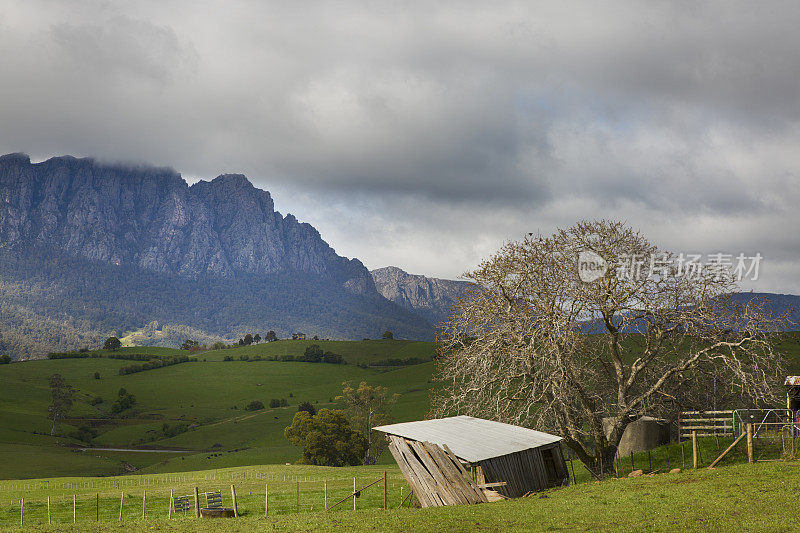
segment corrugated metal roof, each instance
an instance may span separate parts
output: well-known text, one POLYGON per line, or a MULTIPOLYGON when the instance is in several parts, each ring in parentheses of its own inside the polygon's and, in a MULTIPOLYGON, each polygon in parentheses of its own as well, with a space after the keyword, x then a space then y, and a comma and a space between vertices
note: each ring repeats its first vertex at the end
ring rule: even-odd
POLYGON ((378 431, 418 441, 427 441, 440 445, 446 444, 457 457, 469 462, 476 462, 554 443, 560 441, 561 437, 534 430, 508 424, 467 416, 456 416, 447 418, 417 421, 381 426, 373 428, 378 431))
POLYGON ((795 386, 800 385, 800 376, 787 376, 787 377, 784 384, 787 386, 795 386))

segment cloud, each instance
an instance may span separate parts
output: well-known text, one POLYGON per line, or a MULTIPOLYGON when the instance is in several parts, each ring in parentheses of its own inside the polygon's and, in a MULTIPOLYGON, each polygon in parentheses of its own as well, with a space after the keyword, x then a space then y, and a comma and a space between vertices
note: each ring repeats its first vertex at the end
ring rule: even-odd
POLYGON ((771 289, 800 291, 791 269, 800 256, 796 242, 800 122, 800 35, 795 28, 800 6, 790 2, 645 3, 641 2, 444 2, 417 4, 310 2, 96 2, 76 3, 49 1, 6 2, 0 9, 0 152, 25 151, 36 157, 69 154, 173 166, 190 179, 208 179, 225 172, 242 172, 273 193, 278 207, 314 224, 339 252, 358 257, 373 268, 391 263, 414 271, 452 277, 471 267, 507 239, 592 217, 623 218, 670 247, 757 247, 776 264, 762 282, 771 289))

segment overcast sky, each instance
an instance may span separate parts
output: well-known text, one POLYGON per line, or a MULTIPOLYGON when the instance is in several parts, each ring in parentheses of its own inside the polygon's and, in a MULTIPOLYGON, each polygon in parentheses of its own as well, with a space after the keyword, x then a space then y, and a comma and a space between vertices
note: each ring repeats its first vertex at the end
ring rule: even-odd
POLYGON ((800 293, 800 179, 800 2, 480 2, 286 2, 136 1, 0 1, 0 153, 24 151, 36 160, 63 154, 174 167, 190 182, 232 172, 243 173, 274 196, 277 209, 314 225, 340 254, 361 259, 370 269, 393 264, 414 273, 455 278, 510 239, 596 217, 627 220, 658 244, 678 252, 763 254, 761 279, 747 288, 800 293))

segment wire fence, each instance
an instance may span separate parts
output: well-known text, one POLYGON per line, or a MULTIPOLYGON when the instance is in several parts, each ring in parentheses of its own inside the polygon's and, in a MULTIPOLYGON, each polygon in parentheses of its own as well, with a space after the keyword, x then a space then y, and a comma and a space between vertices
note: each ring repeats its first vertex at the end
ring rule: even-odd
POLYGON ((201 493, 216 491, 221 492, 223 507, 236 509, 239 516, 274 516, 303 513, 392 508, 399 507, 410 491, 404 479, 395 473, 378 478, 367 476, 324 478, 256 473, 235 473, 231 476, 218 474, 202 476, 169 476, 162 479, 140 480, 94 480, 83 482, 65 482, 57 489, 58 482, 40 483, 19 484, 15 489, 23 491, 13 497, 6 491, 0 492, 0 528, 21 525, 59 524, 160 519, 186 520, 195 518, 194 495, 195 486, 200 495, 199 506, 204 507, 205 501, 201 493), (192 495, 192 502, 189 511, 176 512, 172 502, 175 497, 192 495), (69 489, 80 487, 84 492, 70 494, 69 489), (239 478, 239 483, 229 483, 232 477, 239 478), (142 482, 132 487, 125 483, 142 482), (335 509, 327 510, 339 502, 335 509))

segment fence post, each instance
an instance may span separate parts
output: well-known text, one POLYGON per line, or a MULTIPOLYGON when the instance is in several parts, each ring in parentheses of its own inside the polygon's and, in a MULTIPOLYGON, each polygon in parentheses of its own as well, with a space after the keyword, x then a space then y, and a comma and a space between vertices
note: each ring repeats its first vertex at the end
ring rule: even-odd
POLYGON ((168 519, 171 519, 172 512, 174 499, 173 490, 172 488, 170 491, 169 505, 168 514, 168 519))
POLYGON ((48 519, 48 523, 50 526, 51 522, 51 515, 50 500, 50 496, 48 496, 47 499, 47 503, 48 519))
POLYGON ((142 519, 145 520, 146 514, 146 489, 143 489, 143 496, 142 515, 142 519))
POLYGON ((574 468, 573 460, 574 459, 570 458, 570 467, 572 472, 573 484, 574 486, 576 483, 576 478, 574 468))
POLYGON ((356 482, 356 477, 354 477, 353 480, 353 510, 356 510, 356 489, 357 491, 356 482))
POLYGON ((383 486, 384 490, 383 499, 383 509, 387 511, 387 473, 388 472, 384 471, 383 476, 383 486))
POLYGON ((324 508, 326 512, 327 510, 327 480, 325 480, 324 483, 324 508))
POLYGON ((96 521, 99 521, 99 493, 96 493, 96 521))
POLYGON ((682 468, 684 471, 686 469, 685 458, 685 441, 680 441, 681 446, 681 450, 682 468))
POLYGON ((693 468, 696 469, 698 468, 698 450, 697 431, 693 429, 692 434, 692 440, 693 462, 693 468))
POLYGON ((74 525, 77 521, 76 516, 76 496, 74 493, 73 498, 73 521, 74 525))
POLYGON ((20 524, 22 526, 24 526, 24 498, 23 498, 20 500, 21 504, 20 524))
POLYGON ((196 485, 194 488, 195 514, 195 518, 199 518, 200 513, 199 508, 199 495, 198 488, 196 485))
POLYGON ((234 484, 231 484, 231 491, 233 504, 234 516, 238 518, 238 509, 236 497, 235 486, 234 484))
POLYGON ((299 479, 296 483, 296 512, 299 513, 300 509, 300 483, 299 479))
POLYGON ((403 487, 401 484, 400 491, 400 506, 402 506, 403 502, 403 487))
POLYGON ((265 485, 265 517, 269 516, 268 515, 268 501, 269 489, 269 485, 267 482, 265 485))
POLYGON ((747 446, 748 461, 751 465, 754 463, 753 444, 753 430, 752 423, 748 423, 746 426, 747 438, 747 446))
POLYGON ((124 496, 124 491, 122 491, 120 503, 120 508, 118 521, 121 521, 122 519, 123 512, 124 496))

